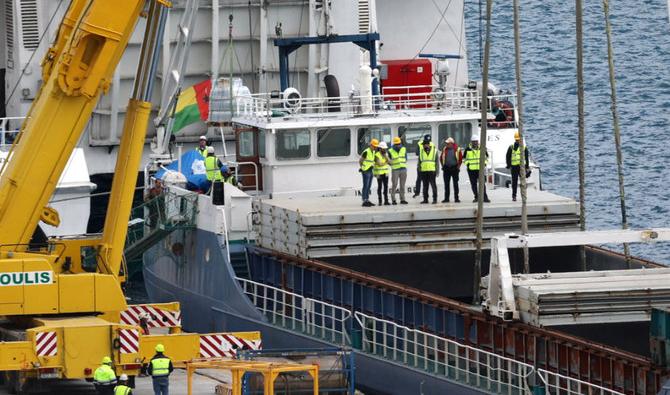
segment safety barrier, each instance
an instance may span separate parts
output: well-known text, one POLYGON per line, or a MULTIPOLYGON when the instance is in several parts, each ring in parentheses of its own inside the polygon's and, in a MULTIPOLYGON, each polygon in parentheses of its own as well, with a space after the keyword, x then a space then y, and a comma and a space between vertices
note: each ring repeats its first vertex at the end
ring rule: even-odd
POLYGON ((18 134, 20 130, 21 125, 25 119, 25 117, 5 117, 0 119, 0 149, 6 151, 11 145, 18 134))
POLYGON ((605 388, 597 385, 549 371, 542 369, 537 369, 538 375, 544 387, 546 394, 557 395, 580 395, 584 394, 593 395, 624 395, 624 393, 605 388))
POLYGON ((346 345, 351 343, 348 331, 351 313, 346 309, 313 299, 256 282, 238 277, 237 279, 253 304, 265 315, 272 324, 303 333, 328 341, 335 344, 346 345))

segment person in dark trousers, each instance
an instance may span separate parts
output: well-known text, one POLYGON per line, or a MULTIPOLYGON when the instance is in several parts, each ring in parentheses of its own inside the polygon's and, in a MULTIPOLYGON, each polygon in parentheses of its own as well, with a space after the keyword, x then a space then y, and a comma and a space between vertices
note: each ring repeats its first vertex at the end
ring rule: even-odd
POLYGON ((419 166, 423 187, 423 199, 422 204, 428 204, 428 189, 430 184, 432 190, 432 194, 433 198, 432 203, 437 204, 437 191, 436 178, 439 171, 437 150, 434 144, 424 138, 423 143, 423 148, 419 153, 419 166))
POLYGON ((453 180, 454 198, 454 202, 460 202, 459 197, 459 184, 458 186, 460 168, 462 161, 462 153, 452 137, 448 137, 445 142, 446 144, 440 156, 440 162, 442 167, 445 192, 445 199, 441 202, 445 203, 449 201, 450 197, 450 180, 453 180))
POLYGON ((154 393, 156 395, 169 395, 169 376, 173 369, 173 365, 170 359, 164 355, 165 348, 162 344, 158 344, 155 348, 156 353, 149 362, 148 368, 148 372, 152 377, 154 393))
POLYGON ((362 176, 362 207, 370 207, 375 205, 369 201, 369 196, 372 182, 375 159, 376 149, 380 142, 376 139, 372 139, 370 142, 370 146, 363 151, 359 159, 359 171, 362 176))
MULTIPOLYGON (((413 198, 418 197, 422 192, 422 182, 420 166, 420 161, 417 164, 417 175, 414 192, 413 198)), ((417 143, 416 153, 417 157, 419 156, 421 151, 423 147, 423 143, 426 141, 430 142, 431 146, 433 144, 431 140, 432 140, 431 135, 426 134, 421 141, 417 143)))
MULTIPOLYGON (((478 201, 478 182, 480 167, 480 157, 479 138, 476 134, 471 137, 471 143, 465 150, 463 154, 465 164, 467 168, 469 178, 472 190, 474 196, 473 203, 478 201)), ((490 201, 486 193, 486 187, 484 182, 484 202, 490 202, 490 201)), ((486 155, 488 157, 487 152, 486 155)))
POLYGON ((378 201, 379 205, 390 205, 388 198, 388 185, 390 169, 388 156, 386 151, 388 147, 385 141, 381 141, 378 146, 375 155, 375 162, 373 170, 373 174, 377 179, 377 187, 378 201))
MULTIPOLYGON (((511 170, 512 184, 512 200, 516 202, 518 183, 521 166, 521 159, 520 136, 518 130, 515 134, 515 143, 509 146, 506 155, 506 168, 511 170)), ((530 176, 529 155, 527 146, 524 146, 525 166, 527 177, 530 176)))

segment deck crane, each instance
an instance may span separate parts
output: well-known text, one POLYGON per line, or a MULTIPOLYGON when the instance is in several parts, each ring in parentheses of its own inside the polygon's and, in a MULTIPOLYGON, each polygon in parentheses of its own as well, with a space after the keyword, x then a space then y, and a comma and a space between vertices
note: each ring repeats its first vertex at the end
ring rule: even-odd
MULTIPOLYGON (((188 361, 199 356, 200 334, 142 335, 138 326, 121 322, 120 317, 128 308, 121 286, 123 277, 120 272, 129 215, 151 109, 150 99, 166 14, 171 6, 168 0, 71 0, 55 41, 42 62, 44 82, 10 151, 9 158, 0 171, 0 317, 0 371, 9 372, 14 391, 24 391, 34 378, 89 378, 103 356, 111 355, 117 373, 137 374, 142 362, 150 358, 156 343, 164 343, 174 361, 188 361), (135 83, 127 110, 104 229, 101 236, 49 240, 45 245, 36 245, 33 239, 40 221, 53 225, 59 223, 57 211, 47 206, 62 172, 81 136, 99 98, 108 91, 116 68, 139 19, 146 16, 146 27, 135 83), (96 269, 90 272, 82 263, 82 248, 93 248, 96 252, 96 269)), ((254 339, 259 333, 251 332, 234 335, 254 339)))

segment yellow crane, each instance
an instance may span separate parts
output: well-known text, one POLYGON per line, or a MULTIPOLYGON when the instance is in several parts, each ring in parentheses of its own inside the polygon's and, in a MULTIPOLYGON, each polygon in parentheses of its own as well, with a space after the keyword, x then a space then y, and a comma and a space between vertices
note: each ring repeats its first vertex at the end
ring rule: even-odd
MULTIPOLYGON (((72 0, 62 22, 55 42, 42 62, 43 84, 0 172, 0 327, 0 371, 7 372, 15 390, 23 391, 31 380, 43 378, 90 378, 103 356, 112 356, 117 374, 137 375, 142 362, 151 358, 155 344, 163 343, 176 363, 200 358, 201 336, 218 336, 193 334, 142 335, 138 326, 121 322, 120 315, 128 309, 121 285, 124 279, 120 272, 129 216, 151 108, 150 96, 166 13, 171 4, 166 0, 72 0), (129 100, 104 229, 102 236, 51 240, 45 245, 30 243, 40 221, 53 225, 59 224, 58 213, 47 205, 59 178, 88 121, 99 98, 109 90, 112 77, 138 20, 146 17, 146 29, 133 92, 129 100), (93 272, 86 271, 82 264, 82 248, 94 248, 97 252, 97 269, 93 272)), ((259 340, 258 332, 226 334, 252 340, 259 340)))

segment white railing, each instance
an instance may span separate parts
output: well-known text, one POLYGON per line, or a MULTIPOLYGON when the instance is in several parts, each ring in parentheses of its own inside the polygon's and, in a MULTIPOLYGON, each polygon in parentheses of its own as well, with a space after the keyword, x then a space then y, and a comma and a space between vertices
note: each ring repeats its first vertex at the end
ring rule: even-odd
POLYGON ((416 86, 411 87, 385 88, 382 94, 371 96, 359 96, 355 95, 335 97, 301 98, 293 101, 273 96, 267 93, 254 94, 236 98, 236 115, 247 118, 264 118, 269 119, 278 115, 285 117, 299 114, 305 116, 346 115, 374 113, 412 109, 444 110, 448 109, 479 110, 479 92, 468 89, 453 89, 445 91, 438 90, 437 86, 416 86))
POLYGON ((529 382, 534 372, 533 366, 519 361, 459 343, 455 341, 403 326, 390 321, 355 312, 354 316, 362 329, 362 344, 363 350, 379 356, 458 381, 498 394, 531 394, 529 382))
POLYGON ((580 380, 542 369, 537 369, 538 375, 545 388, 545 393, 552 395, 625 395, 622 393, 580 380))
POLYGON ((348 331, 351 315, 350 311, 340 307, 317 300, 309 298, 277 288, 242 278, 236 278, 251 301, 268 319, 273 324, 304 333, 335 343, 345 345, 350 344, 350 337, 348 331))

